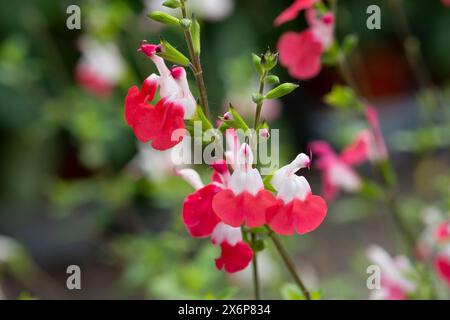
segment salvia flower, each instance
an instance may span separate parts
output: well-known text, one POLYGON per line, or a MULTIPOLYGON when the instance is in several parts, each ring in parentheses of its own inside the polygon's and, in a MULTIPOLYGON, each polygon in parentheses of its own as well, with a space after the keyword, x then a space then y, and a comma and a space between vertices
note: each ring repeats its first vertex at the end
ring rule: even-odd
POLYGON ((253 159, 253 154, 249 145, 244 142, 240 147, 233 161, 233 166, 234 170, 229 179, 227 187, 215 196, 213 202, 213 208, 222 221, 234 227, 238 227, 243 224, 249 227, 258 227, 266 224, 266 209, 274 204, 275 200, 273 194, 264 189, 264 185, 260 174, 257 169, 252 167, 253 159))
POLYGON ((233 227, 223 223, 215 213, 212 207, 212 203, 213 199, 217 193, 225 188, 229 178, 230 177, 227 166, 223 161, 218 161, 212 165, 213 168, 212 181, 209 185, 204 186, 197 172, 192 169, 181 169, 176 172, 197 190, 186 197, 183 206, 183 221, 189 233, 194 237, 200 238, 211 237, 212 243, 221 247, 221 256, 216 259, 216 267, 220 270, 225 269, 225 271, 232 273, 242 270, 249 264, 253 256, 253 252, 248 244, 242 240, 241 228, 237 227, 233 227))
POLYGON ((91 37, 84 36, 80 39, 79 44, 82 55, 76 67, 75 76, 77 83, 82 87, 91 93, 97 96, 104 97, 109 96, 124 73, 125 69, 125 64, 118 48, 114 43, 110 42, 103 43, 91 37))
POLYGON ((356 140, 339 154, 336 153, 326 141, 315 141, 310 144, 310 148, 313 154, 319 157, 316 163, 317 168, 322 171, 323 193, 326 198, 333 199, 337 196, 339 190, 341 189, 347 192, 356 192, 361 188, 362 182, 356 171, 354 170, 353 166, 363 163, 369 159, 369 145, 370 135, 367 130, 362 130, 357 136, 356 140))
POLYGON ((441 279, 450 286, 450 219, 445 219, 442 214, 438 209, 432 207, 425 210, 425 221, 427 225, 420 238, 418 245, 418 250, 420 257, 426 261, 432 262, 435 270, 440 279, 441 279))
MULTIPOLYGON (((319 16, 318 11, 313 8, 309 8, 306 12, 306 17, 309 27, 301 32, 287 32, 282 35, 278 42, 278 47, 280 63, 287 68, 292 77, 302 80, 309 79, 316 76, 321 71, 321 55, 333 44, 334 22, 334 17, 332 12, 328 12, 319 16)), ((298 1, 298 3, 307 3, 304 1, 298 1)))
POLYGON ((196 110, 196 101, 189 89, 185 70, 181 67, 176 67, 171 70, 168 69, 163 59, 155 54, 159 50, 161 46, 149 44, 142 44, 139 50, 148 56, 155 64, 159 72, 159 76, 155 74, 150 75, 143 83, 140 90, 136 85, 130 88, 126 97, 125 104, 125 117, 128 125, 132 127, 137 138, 142 142, 151 142, 152 147, 157 150, 166 150, 176 145, 182 140, 185 133, 184 119, 190 119, 196 110), (154 105, 150 103, 154 98, 159 86, 159 90, 160 100, 154 105))
POLYGON ((312 194, 310 186, 308 182, 303 176, 299 176, 295 174, 299 169, 305 168, 310 166, 310 158, 306 155, 302 153, 297 156, 294 161, 276 171, 272 178, 271 183, 277 191, 277 204, 267 210, 267 221, 272 230, 280 234, 287 235, 293 234, 294 230, 299 234, 303 234, 311 231, 317 228, 325 218, 327 210, 327 206, 322 197, 312 194))
POLYGON ((415 283, 410 278, 414 271, 408 259, 404 256, 397 256, 393 258, 381 247, 373 245, 367 251, 367 255, 372 262, 380 268, 381 274, 380 289, 375 291, 371 296, 372 299, 383 300, 404 300, 408 299, 408 296, 416 291, 417 287, 415 283))

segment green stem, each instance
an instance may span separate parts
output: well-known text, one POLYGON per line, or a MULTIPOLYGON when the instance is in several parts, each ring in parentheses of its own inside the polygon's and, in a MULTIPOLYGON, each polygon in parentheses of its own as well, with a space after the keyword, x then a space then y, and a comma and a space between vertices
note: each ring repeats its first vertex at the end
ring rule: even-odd
MULTIPOLYGON (((262 109, 263 104, 263 100, 259 103, 257 103, 256 107, 256 111, 254 121, 254 129, 256 130, 257 127, 259 123, 262 109)), ((263 71, 260 78, 259 90, 258 92, 261 96, 264 94, 264 90, 267 73, 267 71, 263 71)))
POLYGON ((295 265, 288 253, 284 247, 281 241, 278 237, 270 228, 268 234, 275 246, 287 268, 297 285, 302 292, 306 300, 311 300, 311 296, 308 290, 301 279, 296 270, 295 265))
MULTIPOLYGON (((200 60, 200 55, 195 52, 191 32, 189 29, 185 29, 184 32, 191 60, 191 66, 196 82, 199 91, 199 95, 200 103, 203 109, 205 114, 209 120, 211 120, 211 116, 207 94, 206 87, 203 76, 203 71, 202 66, 200 60)), ((181 0, 181 10, 183 18, 187 18, 187 12, 185 4, 185 0, 181 0)))
MULTIPOLYGON (((254 249, 253 254, 252 264, 253 278, 253 283, 255 300, 260 300, 261 298, 260 291, 260 287, 258 271, 257 254, 257 253, 254 249)), ((254 233, 251 233, 251 243, 253 247, 255 244, 255 238, 256 238, 254 233)))

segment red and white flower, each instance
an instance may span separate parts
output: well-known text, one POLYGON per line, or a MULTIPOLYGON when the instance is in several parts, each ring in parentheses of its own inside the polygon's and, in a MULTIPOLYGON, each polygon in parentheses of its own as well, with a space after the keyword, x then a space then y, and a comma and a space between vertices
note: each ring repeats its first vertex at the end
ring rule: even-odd
MULTIPOLYGON (((243 224, 249 227, 258 227, 266 224, 266 209, 275 203, 275 199, 272 193, 264 189, 264 185, 260 174, 258 170, 252 167, 253 161, 253 154, 249 145, 243 142, 236 154, 226 154, 227 158, 231 160, 234 171, 230 177, 228 183, 227 188, 219 192, 213 199, 213 209, 223 222, 234 227, 238 227, 243 224)), ((237 140, 233 140, 234 145, 237 140)))
POLYGON ((223 161, 217 161, 213 166, 212 182, 208 185, 204 186, 197 172, 192 169, 181 169, 176 172, 197 190, 193 193, 188 195, 183 204, 183 222, 189 232, 192 236, 201 238, 210 236, 212 243, 221 247, 221 256, 216 259, 216 267, 220 270, 225 269, 225 271, 232 273, 242 270, 249 264, 253 256, 253 252, 248 244, 242 240, 241 228, 232 227, 220 221, 219 217, 215 213, 212 207, 212 201, 216 194, 225 187, 230 177, 227 166, 223 161))
POLYGON ((409 277, 414 271, 409 261, 406 257, 401 255, 393 258, 382 248, 378 246, 372 246, 367 250, 367 254, 370 260, 380 268, 381 272, 381 280, 380 282, 381 288, 375 291, 371 296, 372 299, 380 300, 404 300, 408 299, 408 295, 415 292, 417 288, 416 284, 412 281, 409 277))
POLYGON ((224 269, 226 272, 233 273, 245 269, 249 264, 253 257, 253 252, 249 245, 242 240, 242 235, 240 227, 232 227, 220 221, 212 232, 211 239, 213 244, 220 245, 221 249, 221 256, 215 260, 217 269, 220 270, 224 269))
POLYGON ((196 106, 196 101, 189 89, 185 70, 181 67, 176 67, 171 70, 167 68, 163 59, 155 54, 159 50, 161 46, 149 44, 142 44, 139 50, 148 56, 155 64, 159 72, 159 76, 155 74, 150 75, 144 82, 140 90, 136 85, 129 89, 125 102, 125 117, 128 125, 132 127, 137 138, 142 142, 150 142, 153 148, 159 150, 165 150, 174 146, 180 142, 185 134, 185 130, 184 119, 188 119, 192 117, 195 112, 196 106), (154 105, 150 103, 154 97, 159 85, 159 90, 160 100, 154 105))
POLYGON ((319 16, 317 11, 311 7, 315 1, 311 1, 298 0, 275 20, 275 24, 279 25, 284 22, 295 18, 300 10, 306 9, 306 19, 310 27, 301 32, 286 32, 280 38, 277 45, 280 56, 280 63, 287 68, 291 76, 300 80, 309 79, 317 75, 321 69, 321 56, 332 44, 334 40, 334 16, 332 12, 328 12, 319 16))
POLYGON ((325 218, 327 210, 327 206, 322 197, 312 194, 310 186, 308 182, 303 176, 299 176, 295 174, 299 169, 309 167, 310 165, 310 158, 303 153, 298 155, 294 161, 276 171, 273 176, 271 182, 274 188, 278 191, 276 204, 267 210, 267 221, 272 230, 280 234, 286 235, 290 235, 296 232, 300 234, 304 234, 317 228, 325 218))
POLYGON ((97 96, 104 97, 109 96, 124 73, 125 69, 125 64, 118 48, 114 43, 110 42, 103 43, 91 37, 84 36, 79 40, 79 45, 82 55, 75 69, 75 79, 79 85, 91 93, 97 96))
POLYGON ((450 286, 450 219, 444 219, 440 211, 434 208, 428 208, 425 213, 425 221, 427 226, 423 232, 418 245, 418 250, 420 257, 426 261, 432 262, 438 276, 450 286))
POLYGON ((333 199, 337 196, 339 189, 349 192, 356 192, 361 188, 362 184, 361 180, 357 173, 352 167, 368 160, 370 156, 370 134, 367 130, 363 130, 358 135, 356 139, 351 145, 347 147, 339 154, 334 151, 326 141, 316 141, 311 143, 310 147, 313 154, 318 156, 317 164, 317 168, 322 171, 323 191, 324 196, 329 199, 333 199))

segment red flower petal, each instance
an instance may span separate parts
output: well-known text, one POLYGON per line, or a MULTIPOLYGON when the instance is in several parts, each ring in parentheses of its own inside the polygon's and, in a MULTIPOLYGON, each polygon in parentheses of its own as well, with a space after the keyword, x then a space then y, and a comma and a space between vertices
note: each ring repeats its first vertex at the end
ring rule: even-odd
POLYGON ((440 277, 449 285, 450 285, 450 258, 442 255, 437 257, 435 263, 435 267, 440 277))
POLYGON ((87 67, 82 65, 81 65, 76 68, 75 75, 76 80, 78 84, 91 93, 98 96, 103 97, 109 96, 112 92, 114 88, 112 84, 107 81, 87 67))
POLYGON ((214 184, 210 184, 187 196, 184 202, 182 215, 184 224, 189 232, 193 237, 206 237, 210 235, 217 224, 221 221, 214 212, 212 208, 212 201, 214 196, 222 189, 214 184))
POLYGON ((176 145, 181 142, 186 132, 183 118, 184 116, 184 110, 182 106, 169 100, 163 99, 162 98, 152 110, 148 121, 145 125, 145 130, 153 134, 151 146, 157 150, 166 150, 176 145), (172 135, 176 134, 176 136, 172 135))
POLYGON ((355 141, 350 145, 343 150, 340 156, 340 159, 347 164, 352 165, 360 164, 368 160, 369 156, 369 148, 367 136, 366 137, 365 132, 361 132, 357 137, 355 141))
POLYGON ((308 8, 311 8, 315 1, 317 0, 295 0, 295 2, 281 13, 275 20, 274 23, 277 26, 289 21, 295 19, 299 13, 301 11, 308 8))
POLYGON ((234 227, 240 227, 244 222, 247 227, 258 227, 264 225, 266 222, 266 209, 274 205, 276 200, 272 193, 271 193, 266 190, 260 190, 255 197, 247 192, 243 192, 236 196, 231 190, 225 189, 218 193, 213 200, 213 208, 215 212, 224 223, 234 227))
POLYGON ((278 42, 278 50, 280 53, 280 62, 283 66, 287 67, 291 76, 300 80, 312 78, 320 72, 321 66, 321 55, 323 50, 323 46, 310 29, 304 31, 299 33, 291 32, 286 33, 281 36, 278 42))
POLYGON ((326 202, 319 196, 313 195, 309 195, 304 202, 297 199, 295 199, 286 204, 280 201, 275 205, 267 210, 267 221, 272 230, 280 234, 287 235, 292 235, 295 229, 296 233, 303 234, 312 231, 320 225, 326 216, 327 208, 326 202))
POLYGON ((253 257, 253 253, 249 245, 243 241, 237 242, 233 247, 227 242, 225 241, 221 243, 221 256, 215 260, 217 269, 222 271, 223 267, 227 272, 232 273, 242 270, 248 266, 253 257))
POLYGON ((131 87, 128 92, 125 101, 125 116, 127 124, 133 127, 136 122, 139 122, 140 113, 143 108, 148 107, 154 107, 146 103, 154 98, 154 97, 158 84, 157 80, 151 76, 143 82, 141 90, 136 86, 131 87))

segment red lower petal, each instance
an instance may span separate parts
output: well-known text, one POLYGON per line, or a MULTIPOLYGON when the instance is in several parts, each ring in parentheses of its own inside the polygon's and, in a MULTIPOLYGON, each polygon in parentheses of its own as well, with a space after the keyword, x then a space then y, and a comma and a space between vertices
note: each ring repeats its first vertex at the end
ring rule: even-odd
POLYGON ((272 194, 266 190, 260 190, 255 197, 247 192, 243 192, 236 196, 231 190, 227 189, 218 193, 213 200, 213 208, 216 214, 221 218, 224 223, 234 227, 240 227, 244 222, 247 227, 258 227, 264 225, 266 222, 266 210, 275 204, 276 200, 272 194))
POLYGON ((185 200, 183 206, 183 211, 182 215, 184 224, 189 232, 193 237, 206 237, 210 235, 217 224, 221 221, 214 212, 212 208, 212 203, 213 197, 222 189, 214 184, 210 184, 189 195, 185 200))
POLYGON ((292 235, 295 231, 300 234, 304 234, 314 230, 320 225, 326 216, 327 206, 324 200, 319 196, 313 195, 309 195, 304 202, 297 199, 295 199, 286 204, 279 201, 278 203, 267 210, 267 218, 269 226, 276 232, 283 235, 292 235))
POLYGON ((218 270, 225 269, 226 272, 233 273, 242 270, 248 266, 253 257, 253 253, 249 245, 242 241, 238 242, 232 247, 228 242, 224 241, 221 245, 221 256, 215 260, 216 266, 218 270))
POLYGON ((166 150, 176 145, 181 142, 186 132, 183 118, 184 116, 184 110, 182 106, 176 103, 163 99, 157 103, 157 105, 153 109, 146 127, 150 128, 154 134, 152 141, 152 147, 157 150, 166 150))
POLYGON ((445 256, 438 256, 435 262, 435 267, 440 277, 449 285, 450 285, 450 258, 449 258, 445 256))

